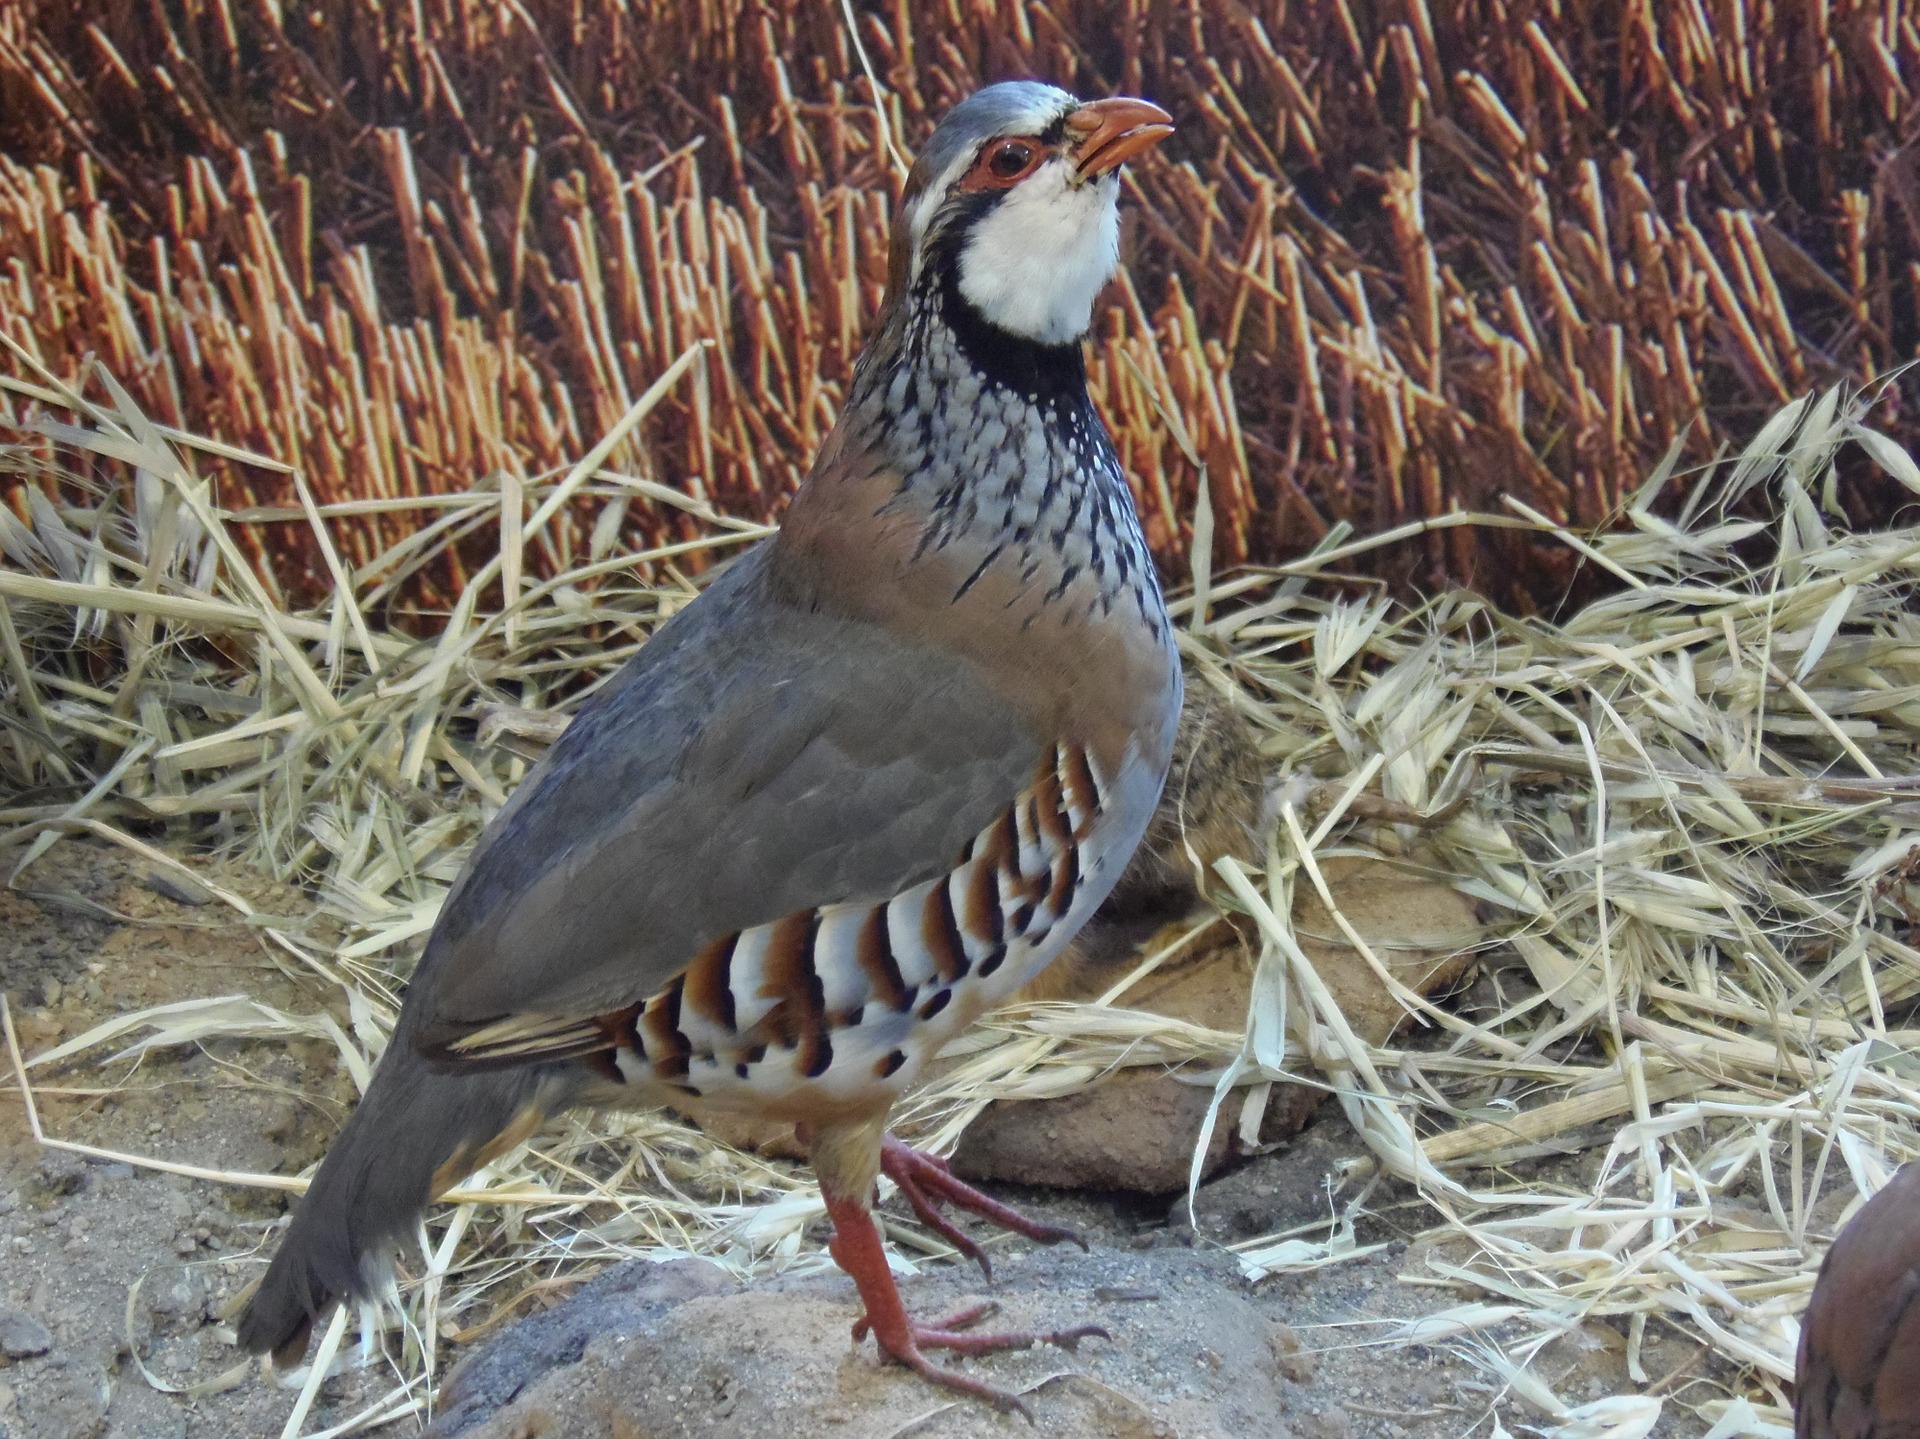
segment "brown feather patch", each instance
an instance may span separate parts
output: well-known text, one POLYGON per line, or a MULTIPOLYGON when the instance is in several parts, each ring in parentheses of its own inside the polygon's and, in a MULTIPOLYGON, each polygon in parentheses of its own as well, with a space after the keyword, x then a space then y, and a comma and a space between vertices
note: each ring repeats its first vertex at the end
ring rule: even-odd
POLYGON ((704 947, 685 971, 685 996, 693 1011, 729 1035, 736 1031, 736 1006, 731 984, 731 965, 738 939, 736 933, 726 935, 704 947))
POLYGON ((1028 902, 1037 903, 1045 892, 1050 866, 1047 856, 1049 848, 1047 836, 1037 818, 1039 808, 1032 790, 1018 800, 1016 808, 1021 823, 1022 837, 1030 840, 1033 846, 1041 852, 1041 865, 1031 873, 1017 867, 1020 862, 1016 853, 1016 872, 1012 882, 1015 892, 1028 902))
POLYGON ((933 886, 926 900, 923 911, 922 942, 942 980, 950 983, 964 976, 970 966, 963 939, 956 922, 950 892, 950 882, 944 881, 933 886))
POLYGON ((876 999, 902 1013, 912 1004, 913 994, 906 985, 891 947, 886 906, 877 906, 868 912, 860 927, 855 944, 856 960, 868 982, 870 994, 876 999))
POLYGON ((1065 914, 1071 904, 1074 891, 1080 877, 1078 846, 1069 841, 1060 852, 1053 875, 1053 883, 1048 896, 1048 906, 1056 921, 1065 914))
POLYGON ((1069 801, 1073 807, 1081 812, 1083 818, 1073 831, 1075 840, 1084 842, 1091 833, 1101 806, 1099 791, 1085 749, 1077 745, 1064 745, 1060 747, 1061 757, 1060 771, 1069 801))
POLYGON ((1060 775, 1053 768, 1046 768, 1039 773, 1031 790, 1036 822, 1045 842, 1062 843, 1072 835, 1063 808, 1063 795, 1060 775))
POLYGON ((1000 871, 991 863, 981 860, 974 862, 965 882, 965 900, 962 918, 967 934, 984 944, 999 946, 1004 937, 1004 914, 1000 871))
POLYGON ((815 946, 820 922, 818 912, 809 909, 777 921, 770 929, 761 961, 761 997, 776 1001, 757 1027, 784 1047, 797 1047, 810 1035, 818 1035, 824 1026, 824 989, 815 965, 815 946))
POLYGON ((1067 911, 1079 873, 1079 864, 1075 834, 1067 811, 1060 775, 1050 768, 1041 774, 1033 789, 1033 804, 1038 828, 1051 861, 1051 884, 1047 896, 1048 906, 1055 921, 1067 911))
POLYGON ((637 1003, 599 1017, 596 1022, 606 1048, 587 1056, 587 1060, 602 1077, 618 1083, 625 1083, 625 1076, 619 1068, 616 1056, 620 1049, 630 1050, 644 1063, 647 1057, 640 1038, 638 1022, 645 1006, 637 1003))
POLYGON ((684 1078, 688 1072, 692 1043, 679 1027, 683 980, 677 976, 665 989, 648 1001, 642 1021, 646 1039, 646 1052, 656 1076, 668 1080, 684 1078))
POLYGON ((970 849, 968 858, 985 862, 994 868, 1012 874, 1018 872, 1019 838, 1014 806, 1009 806, 994 822, 977 837, 970 849))
POLYGON ((795 1064, 800 1073, 808 1079, 816 1078, 825 1073, 832 1063, 833 1051, 830 1036, 822 1029, 816 1029, 805 1034, 796 1050, 795 1064))

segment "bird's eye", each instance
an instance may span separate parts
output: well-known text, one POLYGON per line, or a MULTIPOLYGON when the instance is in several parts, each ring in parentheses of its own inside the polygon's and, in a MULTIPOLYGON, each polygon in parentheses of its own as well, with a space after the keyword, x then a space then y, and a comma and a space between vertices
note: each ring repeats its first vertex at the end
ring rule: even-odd
POLYGON ((988 158, 987 167, 990 174, 999 180, 1011 180, 1021 175, 1033 160, 1034 148, 1030 143, 1018 140, 1003 140, 994 146, 988 158))
POLYGON ((1004 137, 990 141, 982 150, 960 182, 960 188, 967 191, 990 190, 1009 190, 1033 171, 1049 152, 1034 138, 1004 137))

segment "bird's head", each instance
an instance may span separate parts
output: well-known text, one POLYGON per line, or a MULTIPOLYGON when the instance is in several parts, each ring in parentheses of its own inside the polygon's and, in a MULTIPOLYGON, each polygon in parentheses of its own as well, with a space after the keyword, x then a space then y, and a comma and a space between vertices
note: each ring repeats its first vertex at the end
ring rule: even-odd
POLYGON ((1059 88, 1032 82, 1006 82, 987 87, 956 106, 942 119, 916 160, 906 186, 892 241, 890 296, 899 297, 932 278, 994 328, 1049 346, 1076 342, 1089 327, 1093 301, 1118 264, 1118 168, 1172 132, 1171 116, 1148 101, 1120 97, 1083 103, 1059 88))

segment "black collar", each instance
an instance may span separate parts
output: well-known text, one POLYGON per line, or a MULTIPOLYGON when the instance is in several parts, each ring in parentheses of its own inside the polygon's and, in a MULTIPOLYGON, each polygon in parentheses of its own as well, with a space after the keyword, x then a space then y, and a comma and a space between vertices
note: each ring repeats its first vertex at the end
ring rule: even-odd
POLYGON ((1065 409, 1086 404, 1086 370, 1082 344, 1078 339, 1062 344, 1046 344, 1011 332, 989 321, 960 290, 958 250, 972 226, 964 220, 948 229, 958 242, 944 242, 926 256, 914 303, 930 308, 953 335, 970 362, 990 384, 1014 391, 1030 402, 1065 409))

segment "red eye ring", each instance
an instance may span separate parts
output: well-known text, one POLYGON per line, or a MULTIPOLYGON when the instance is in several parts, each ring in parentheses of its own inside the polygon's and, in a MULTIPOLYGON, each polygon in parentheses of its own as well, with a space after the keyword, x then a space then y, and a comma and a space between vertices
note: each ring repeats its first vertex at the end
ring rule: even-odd
POLYGON ((1008 190, 1034 172, 1052 151, 1035 137, 1012 135, 991 139, 981 149, 957 187, 963 191, 1008 190))
POLYGON ((1048 152, 1040 141, 1018 134, 1002 134, 998 139, 987 142, 960 183, 961 190, 1011 190, 1037 168, 1048 152))
POLYGON ((1034 147, 1028 142, 1015 139, 1007 139, 999 142, 993 146, 986 160, 986 167, 990 175, 999 180, 1013 180, 1026 171, 1033 161, 1034 147))

